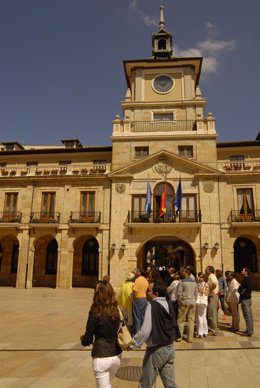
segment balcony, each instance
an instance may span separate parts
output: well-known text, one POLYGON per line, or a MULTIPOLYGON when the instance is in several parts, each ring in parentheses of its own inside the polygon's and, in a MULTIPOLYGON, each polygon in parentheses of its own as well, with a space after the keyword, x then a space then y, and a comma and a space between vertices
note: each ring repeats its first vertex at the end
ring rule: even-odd
POLYGON ((219 170, 223 171, 227 173, 232 173, 251 172, 260 172, 260 161, 238 161, 236 162, 222 162, 218 164, 219 168, 219 170))
POLYGON ((29 223, 34 224, 59 224, 60 222, 60 213, 58 212, 32 212, 30 216, 30 220, 29 223))
POLYGON ((230 220, 232 224, 237 223, 241 225, 242 226, 246 224, 244 223, 248 224, 245 226, 249 226, 251 223, 251 225, 255 223, 260 223, 260 210, 255 210, 251 213, 253 214, 246 213, 242 213, 238 210, 231 210, 230 216, 230 220))
POLYGON ((132 123, 131 122, 132 132, 162 132, 195 131, 196 129, 196 122, 193 120, 178 120, 174 121, 152 121, 148 122, 144 121, 136 121, 132 123))
POLYGON ((0 223, 21 223, 22 214, 21 212, 13 211, 2 211, 4 212, 0 212, 0 223))
POLYGON ((177 215, 172 211, 167 211, 165 215, 161 218, 158 212, 151 212, 150 214, 140 211, 136 211, 128 212, 128 217, 127 221, 129 225, 133 226, 142 224, 142 226, 150 226, 148 227, 159 225, 161 226, 166 225, 173 225, 185 226, 194 224, 196 227, 201 221, 201 212, 198 210, 193 210, 187 211, 181 210, 177 215))
POLYGON ((100 227, 101 217, 101 212, 71 212, 69 223, 70 227, 74 229, 75 228, 80 228, 93 227, 98 228, 100 227))
POLYGON ((40 165, 27 167, 22 165, 16 165, 5 167, 0 169, 0 178, 17 178, 21 177, 25 178, 30 177, 41 177, 39 178, 47 177, 49 178, 54 177, 56 180, 58 176, 97 176, 104 176, 109 170, 110 172, 111 165, 109 164, 77 163, 69 164, 64 166, 49 164, 48 163, 40 165))

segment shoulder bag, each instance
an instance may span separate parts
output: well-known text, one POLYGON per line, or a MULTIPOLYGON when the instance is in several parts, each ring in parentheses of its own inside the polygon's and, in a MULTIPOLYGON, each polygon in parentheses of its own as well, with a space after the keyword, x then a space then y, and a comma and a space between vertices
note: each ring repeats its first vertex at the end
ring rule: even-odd
POLYGON ((123 350, 130 350, 132 343, 132 337, 126 325, 124 317, 120 308, 119 309, 120 323, 119 328, 117 334, 117 339, 119 347, 123 350))

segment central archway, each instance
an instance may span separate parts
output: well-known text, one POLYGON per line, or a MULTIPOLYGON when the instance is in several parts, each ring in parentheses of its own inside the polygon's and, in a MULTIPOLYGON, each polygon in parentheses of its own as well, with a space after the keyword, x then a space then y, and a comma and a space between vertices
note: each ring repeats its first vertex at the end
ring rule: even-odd
POLYGON ((195 255, 193 250, 188 243, 181 239, 177 237, 171 237, 167 236, 165 237, 157 237, 150 240, 146 242, 142 248, 138 253, 137 258, 137 266, 145 270, 149 267, 174 267, 177 271, 182 267, 189 265, 193 266, 195 272, 196 270, 195 255))

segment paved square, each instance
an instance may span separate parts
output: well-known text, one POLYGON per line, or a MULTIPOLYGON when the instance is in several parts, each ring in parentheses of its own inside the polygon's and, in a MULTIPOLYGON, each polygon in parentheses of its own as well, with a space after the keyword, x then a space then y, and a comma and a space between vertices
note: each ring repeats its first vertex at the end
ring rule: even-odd
MULTIPOLYGON (((37 288, 25 290, 9 288, 0 288, 0 388, 14 387, 25 388, 77 388, 96 387, 91 366, 90 348, 82 348, 79 342, 79 336, 84 333, 86 319, 93 295, 93 290, 87 289, 76 289, 68 290, 41 288, 37 288)), ((253 309, 255 328, 254 336, 250 338, 227 332, 230 317, 225 321, 219 320, 219 335, 215 337, 209 337, 205 339, 194 339, 193 345, 183 342, 175 344, 176 352, 176 380, 180 388, 236 388, 240 386, 244 388, 256 388, 260 386, 260 293, 254 292, 253 297, 253 309)), ((122 366, 141 366, 144 348, 139 351, 123 352, 122 366)), ((112 388, 134 388, 138 387, 138 382, 122 380, 116 377, 112 388)), ((241 313, 241 330, 245 327, 243 318, 241 313)), ((155 388, 162 388, 160 379, 155 388)))

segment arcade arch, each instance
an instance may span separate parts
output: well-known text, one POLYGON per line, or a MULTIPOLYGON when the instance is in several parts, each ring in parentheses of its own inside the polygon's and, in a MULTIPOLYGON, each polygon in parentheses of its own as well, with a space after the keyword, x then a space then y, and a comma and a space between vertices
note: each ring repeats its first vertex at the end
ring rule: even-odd
POLYGON ((149 267, 173 267, 177 270, 188 265, 192 265, 196 273, 196 265, 195 254, 193 250, 189 244, 183 240, 177 237, 173 236, 167 236, 163 237, 155 237, 145 243, 139 251, 137 255, 137 266, 146 270, 149 267))
POLYGON ((58 259, 58 244, 56 239, 52 236, 48 235, 45 235, 38 238, 35 244, 35 249, 33 271, 33 279, 32 283, 33 287, 56 287, 58 259))
POLYGON ((98 280, 99 262, 99 246, 98 242, 95 237, 91 236, 82 236, 75 240, 74 245, 73 268, 72 287, 93 287, 98 280))
POLYGON ((9 286, 14 287, 16 286, 17 272, 19 256, 19 242, 16 236, 10 234, 3 237, 0 242, 0 286, 9 286))
POLYGON ((234 271, 240 273, 241 271, 244 267, 248 268, 253 272, 258 272, 258 263, 257 252, 256 247, 253 241, 252 241, 248 238, 244 237, 240 237, 238 238, 237 238, 234 244, 234 271))

